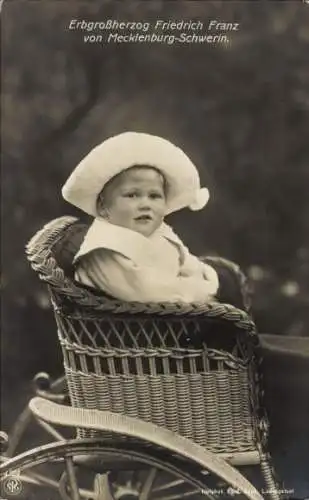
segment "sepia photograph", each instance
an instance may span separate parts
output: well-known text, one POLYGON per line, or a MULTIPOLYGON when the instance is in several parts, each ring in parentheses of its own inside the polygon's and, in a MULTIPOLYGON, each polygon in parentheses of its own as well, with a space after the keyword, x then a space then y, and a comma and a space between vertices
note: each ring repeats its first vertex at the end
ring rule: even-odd
POLYGON ((4 0, 1 5, 2 57, 2 196, 1 425, 0 500, 228 500, 309 500, 309 5, 307 1, 117 0, 4 0))

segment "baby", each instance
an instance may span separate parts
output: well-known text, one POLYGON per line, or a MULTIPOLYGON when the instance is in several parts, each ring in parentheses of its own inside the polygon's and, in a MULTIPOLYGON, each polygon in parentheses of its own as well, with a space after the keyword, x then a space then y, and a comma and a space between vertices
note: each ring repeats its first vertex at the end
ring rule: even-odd
POLYGON ((75 279, 82 284, 101 290, 121 300, 147 302, 203 302, 211 300, 215 295, 219 286, 217 273, 213 268, 192 255, 172 229, 163 221, 166 215, 187 206, 194 210, 202 209, 208 201, 209 194, 206 188, 201 189, 198 172, 193 164, 183 151, 165 139, 142 133, 126 132, 105 141, 90 152, 75 169, 63 187, 62 193, 66 200, 95 217, 75 258, 75 279))

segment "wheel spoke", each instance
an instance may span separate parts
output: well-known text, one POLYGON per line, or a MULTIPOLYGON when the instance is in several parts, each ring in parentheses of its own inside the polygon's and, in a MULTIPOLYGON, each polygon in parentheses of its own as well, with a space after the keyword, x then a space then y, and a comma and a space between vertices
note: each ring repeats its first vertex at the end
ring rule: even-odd
POLYGON ((37 421, 42 428, 57 441, 61 442, 65 440, 64 436, 57 431, 54 427, 40 419, 37 419, 37 421))
POLYGON ((168 483, 166 483, 162 485, 158 486, 155 488, 153 490, 154 493, 163 491, 167 489, 173 488, 180 485, 184 484, 184 480, 176 480, 168 483))
POLYGON ((33 418, 32 413, 30 409, 27 405, 24 409, 15 423, 9 433, 10 439, 9 438, 8 448, 6 451, 5 456, 9 457, 13 456, 17 448, 26 429, 33 418))
MULTIPOLYGON (((57 483, 57 489, 59 490, 60 494, 63 499, 67 500, 67 473, 65 470, 61 476, 59 483, 57 483)), ((79 488, 79 492, 81 499, 89 500, 89 499, 93 500, 95 494, 93 490, 89 490, 84 488, 79 488)), ((69 498, 68 496, 68 500, 71 500, 70 496, 69 498)))
POLYGON ((183 498, 190 498, 194 496, 194 500, 198 500, 197 499, 196 495, 199 495, 198 498, 207 498, 207 495, 205 496, 200 488, 199 489, 192 487, 188 490, 188 484, 185 480, 181 479, 171 480, 171 478, 163 478, 166 480, 164 482, 158 485, 152 490, 153 496, 150 500, 180 500, 183 498))
POLYGON ((149 495, 151 492, 153 483, 157 474, 157 469, 155 468, 151 468, 148 474, 140 492, 140 496, 139 500, 149 500, 149 495))
POLYGON ((66 469, 67 471, 70 490, 70 492, 72 495, 72 500, 81 500, 75 472, 74 467, 73 461, 71 457, 66 457, 65 461, 66 463, 66 469))
POLYGON ((35 483, 33 484, 48 486, 55 489, 58 489, 59 483, 57 480, 50 478, 45 475, 32 471, 28 471, 26 475, 22 476, 20 476, 20 479, 24 482, 35 483))

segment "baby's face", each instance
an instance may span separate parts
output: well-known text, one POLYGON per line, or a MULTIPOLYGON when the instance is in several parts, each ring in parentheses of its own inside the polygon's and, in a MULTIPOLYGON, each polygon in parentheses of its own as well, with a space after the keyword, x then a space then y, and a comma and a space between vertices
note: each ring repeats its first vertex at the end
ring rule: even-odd
POLYGON ((103 194, 103 199, 104 207, 109 221, 114 224, 131 229, 140 233, 147 237, 151 235, 162 223, 166 210, 166 197, 164 189, 164 181, 162 175, 157 171, 148 167, 132 167, 111 180, 104 189, 103 194))

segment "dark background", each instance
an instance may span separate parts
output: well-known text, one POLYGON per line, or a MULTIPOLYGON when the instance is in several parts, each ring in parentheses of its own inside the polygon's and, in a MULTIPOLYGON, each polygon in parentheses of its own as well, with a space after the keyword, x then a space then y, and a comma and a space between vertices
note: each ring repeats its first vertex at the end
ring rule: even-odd
MULTIPOLYGON (((195 213, 185 210, 168 219, 195 254, 215 253, 236 261, 251 278, 255 288, 254 313, 260 332, 299 337, 309 337, 309 169, 308 165, 309 97, 309 5, 303 2, 144 1, 134 2, 107 1, 81 2, 12 0, 4 3, 2 11, 2 194, 2 305, 2 350, 3 426, 7 428, 26 398, 27 388, 34 373, 43 369, 56 375, 61 373, 61 360, 56 341, 55 329, 46 291, 28 265, 23 251, 27 240, 48 220, 64 214, 83 215, 61 199, 60 188, 79 160, 94 146, 109 136, 128 130, 142 131, 163 136, 182 147, 197 165, 204 185, 210 187, 211 199, 205 211, 195 213), (230 44, 163 45, 159 44, 87 44, 83 42, 84 31, 68 31, 70 19, 91 20, 117 19, 131 21, 182 20, 199 19, 207 26, 210 20, 240 23, 239 31, 229 33, 230 44)), ((273 369, 286 375, 292 366, 291 375, 271 384, 278 401, 274 417, 291 415, 284 404, 287 394, 282 388, 289 386, 290 395, 300 391, 299 404, 307 399, 308 363, 292 359, 286 365, 275 359, 273 369)), ((309 414, 308 407, 303 405, 298 429, 303 433, 309 414)), ((306 440, 300 436, 299 442, 306 450, 306 440)), ((295 438, 288 450, 298 447, 295 438)), ((308 477, 303 468, 300 482, 308 477)), ((288 421, 291 429, 295 425, 292 416, 288 421)), ((285 429, 279 427, 279 440, 285 429)))

